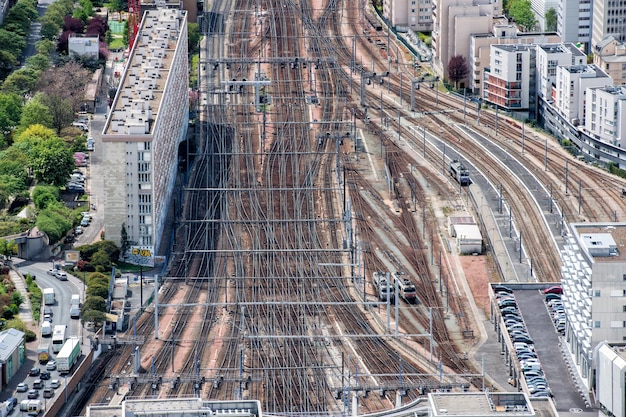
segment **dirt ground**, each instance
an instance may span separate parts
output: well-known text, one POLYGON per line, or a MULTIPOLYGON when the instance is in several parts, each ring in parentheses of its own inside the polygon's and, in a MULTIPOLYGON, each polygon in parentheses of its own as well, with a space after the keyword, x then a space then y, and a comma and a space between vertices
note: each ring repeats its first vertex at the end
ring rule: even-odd
POLYGON ((473 297, 478 308, 484 312, 487 317, 490 309, 489 308, 488 285, 490 281, 490 273, 488 265, 488 260, 487 256, 483 255, 481 256, 461 256, 460 261, 473 297))

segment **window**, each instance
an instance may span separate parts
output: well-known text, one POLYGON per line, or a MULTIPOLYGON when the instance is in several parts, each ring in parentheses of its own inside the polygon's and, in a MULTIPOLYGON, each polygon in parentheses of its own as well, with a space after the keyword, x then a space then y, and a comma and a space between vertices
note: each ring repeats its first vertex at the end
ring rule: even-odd
POLYGON ((601 327, 600 325, 600 321, 594 321, 594 326, 592 327, 596 328, 600 328, 601 327))
POLYGON ((626 305, 623 305, 623 312, 626 312, 626 305))
POLYGON ((595 290, 594 295, 594 297, 600 297, 601 295, 601 291, 599 290, 595 290))

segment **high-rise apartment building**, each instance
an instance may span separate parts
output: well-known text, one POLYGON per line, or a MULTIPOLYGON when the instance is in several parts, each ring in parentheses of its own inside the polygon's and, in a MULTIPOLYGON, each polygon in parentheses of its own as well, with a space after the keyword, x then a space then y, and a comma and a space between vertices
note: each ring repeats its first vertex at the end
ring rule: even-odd
POLYGON ((120 244, 122 224, 126 227, 129 242, 158 250, 163 232, 168 208, 178 168, 178 146, 186 137, 189 110, 188 99, 187 27, 186 10, 163 8, 145 11, 138 33, 137 38, 128 58, 115 99, 112 104, 102 135, 104 175, 104 214, 106 238, 120 244))
POLYGON ((383 5, 383 16, 388 19, 392 26, 397 29, 401 29, 405 28, 409 30, 426 32, 432 30, 433 21, 432 20, 432 0, 384 0, 383 5))
POLYGON ((592 23, 592 37, 591 42, 593 51, 596 47, 606 35, 613 35, 618 41, 622 42, 626 41, 626 7, 622 0, 595 0, 592 5, 592 14, 593 18, 592 23))
POLYGON ((557 14, 557 33, 560 35, 563 42, 570 42, 576 44, 580 44, 586 51, 590 51, 591 27, 591 17, 592 9, 591 0, 559 0, 557 14))

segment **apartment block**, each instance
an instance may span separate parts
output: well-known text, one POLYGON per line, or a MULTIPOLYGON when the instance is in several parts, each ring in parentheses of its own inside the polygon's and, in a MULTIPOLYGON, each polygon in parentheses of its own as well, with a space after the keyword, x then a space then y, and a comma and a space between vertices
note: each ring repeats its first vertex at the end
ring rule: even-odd
POLYGON ((563 42, 568 42, 584 45, 585 52, 590 50, 591 30, 591 23, 592 7, 591 0, 559 0, 557 12, 557 32, 561 37, 563 42))
POLYGON ((537 21, 537 25, 536 29, 540 31, 546 31, 546 21, 545 17, 547 12, 551 9, 558 10, 558 0, 531 0, 531 8, 534 13, 535 17, 537 21))
POLYGON ((433 24, 432 15, 432 11, 433 7, 432 0, 384 0, 383 7, 383 16, 388 19, 392 26, 399 30, 426 31, 432 31, 433 24))
POLYGON ((554 33, 546 33, 520 32, 515 24, 509 23, 507 19, 503 17, 496 19, 492 32, 488 33, 471 35, 470 42, 470 57, 468 62, 470 68, 469 87, 475 95, 484 96, 483 91, 483 75, 485 70, 490 64, 491 45, 500 44, 510 45, 515 44, 526 45, 533 44, 556 43, 560 43, 560 37, 554 33))
POLYGON ((587 89, 586 95, 584 128, 589 135, 604 142, 615 146, 622 147, 622 140, 626 140, 626 87, 622 86, 613 87, 591 88, 587 89))
POLYGON ((159 249, 165 224, 167 212, 177 172, 178 146, 186 137, 189 109, 188 100, 187 27, 186 10, 163 8, 145 11, 136 40, 124 69, 116 96, 112 104, 102 135, 104 178, 104 214, 106 238, 121 243, 121 225, 125 224, 129 240, 132 244, 159 249))
POLYGON ((586 64, 586 55, 581 51, 572 43, 553 43, 551 44, 543 44, 537 45, 536 59, 537 75, 537 83, 538 81, 537 91, 538 95, 546 101, 551 103, 553 100, 553 92, 556 81, 557 67, 561 66, 582 65, 586 64))
POLYGON ((554 106, 558 113, 567 120, 574 122, 576 119, 579 123, 584 120, 585 98, 585 93, 588 88, 609 86, 612 85, 612 81, 607 74, 594 65, 573 65, 569 66, 558 66, 556 70, 556 86, 554 98, 554 106))
MULTIPOLYGON (((433 12, 433 31, 432 36, 433 66, 436 73, 447 79, 447 68, 452 56, 460 55, 466 58, 466 62, 470 63, 470 39, 472 34, 479 33, 492 33, 494 22, 494 17, 502 14, 501 3, 491 0, 473 0, 469 3, 459 0, 437 0, 433 12)), ((468 79, 458 83, 461 88, 469 85, 468 79)))
POLYGON ((485 73, 484 99, 497 106, 509 110, 527 110, 534 105, 534 99, 535 69, 532 63, 535 58, 535 45, 491 45, 490 64, 485 73))
POLYGON ((599 45, 603 38, 608 35, 612 35, 620 42, 626 41, 626 8, 622 1, 614 0, 594 0, 592 4, 592 31, 591 46, 593 51, 599 45))
POLYGON ((594 361, 594 352, 602 342, 623 344, 626 339, 626 252, 623 248, 626 243, 626 223, 571 223, 570 228, 571 232, 562 253, 563 265, 562 270, 563 302, 567 318, 565 338, 569 351, 573 358, 578 372, 588 389, 593 385, 593 369, 598 369, 598 363, 594 361))
POLYGON ((614 85, 626 85, 626 45, 618 40, 614 35, 606 35, 595 47, 593 56, 594 58, 594 63, 611 77, 614 85))
POLYGON ((622 416, 626 415, 626 387, 624 383, 626 380, 626 348, 624 343, 616 344, 601 342, 594 351, 594 362, 596 363, 595 378, 596 382, 595 387, 596 398, 599 405, 598 416, 622 416))

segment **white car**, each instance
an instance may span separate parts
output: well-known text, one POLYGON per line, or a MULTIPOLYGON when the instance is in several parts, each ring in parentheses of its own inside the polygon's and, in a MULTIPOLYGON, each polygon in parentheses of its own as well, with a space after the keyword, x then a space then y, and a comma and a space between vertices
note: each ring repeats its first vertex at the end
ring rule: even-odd
POLYGON ((16 391, 19 392, 27 392, 29 388, 27 383, 22 382, 17 385, 17 387, 16 391))
POLYGON ((83 233, 83 228, 81 226, 77 226, 75 229, 75 234, 77 234, 78 235, 83 233))
POLYGON ((54 379, 50 381, 49 386, 54 389, 60 387, 60 381, 56 379, 54 379))
MULTIPOLYGON (((56 362, 53 360, 51 360, 47 362, 46 366, 46 370, 51 371, 57 370, 56 369, 56 362)), ((51 383, 53 382, 52 380, 51 383)))

